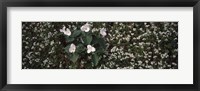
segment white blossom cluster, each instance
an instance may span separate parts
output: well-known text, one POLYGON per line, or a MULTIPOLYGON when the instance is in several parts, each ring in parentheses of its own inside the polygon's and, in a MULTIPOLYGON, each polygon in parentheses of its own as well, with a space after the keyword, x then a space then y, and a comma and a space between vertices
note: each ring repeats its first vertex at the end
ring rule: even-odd
POLYGON ((55 61, 56 59, 60 59, 58 54, 55 57, 55 55, 59 49, 61 42, 56 40, 58 40, 59 39, 55 36, 59 32, 54 29, 54 25, 50 23, 46 22, 23 22, 22 25, 22 68, 27 69, 33 68, 31 69, 45 68, 56 67, 57 65, 55 61), (58 45, 58 46, 53 46, 55 45, 58 45))
POLYGON ((131 68, 138 69, 177 69, 178 67, 178 23, 174 22, 138 22, 134 23, 114 23, 117 24, 115 27, 111 27, 109 32, 108 33, 107 44, 111 47, 109 51, 109 56, 104 58, 109 58, 107 59, 113 61, 114 63, 112 64, 108 61, 107 66, 108 68, 112 68, 114 64, 114 68, 124 69, 133 69, 131 68), (120 65, 115 65, 121 63, 123 63, 121 62, 125 63, 120 65))

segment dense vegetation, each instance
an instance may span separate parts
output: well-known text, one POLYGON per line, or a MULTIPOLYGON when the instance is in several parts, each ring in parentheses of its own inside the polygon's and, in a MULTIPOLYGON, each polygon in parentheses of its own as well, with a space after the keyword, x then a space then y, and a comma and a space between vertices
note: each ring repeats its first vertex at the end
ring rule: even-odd
POLYGON ((178 69, 178 22, 22 22, 22 68, 25 69, 178 69))

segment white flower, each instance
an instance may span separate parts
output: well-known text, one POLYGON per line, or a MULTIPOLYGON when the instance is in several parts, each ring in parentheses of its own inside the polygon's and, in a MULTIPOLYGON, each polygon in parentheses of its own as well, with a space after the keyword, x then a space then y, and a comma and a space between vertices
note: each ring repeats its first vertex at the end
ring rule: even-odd
POLYGON ((70 36, 71 35, 71 31, 67 28, 67 29, 65 32, 64 30, 64 34, 70 36))
POLYGON ((70 53, 74 53, 76 49, 76 46, 72 43, 70 46, 69 51, 70 53))
POLYGON ((90 31, 95 32, 99 30, 96 28, 94 28, 90 31))
POLYGON ((54 40, 52 41, 51 41, 50 45, 53 45, 54 44, 54 40))
POLYGON ((66 28, 64 25, 62 29, 60 29, 60 32, 64 32, 66 28))
POLYGON ((100 31, 100 33, 103 37, 107 35, 105 27, 104 29, 103 27, 100 31))
POLYGON ((89 32, 90 28, 90 24, 87 23, 81 27, 81 31, 88 32, 89 32))
POLYGON ((97 50, 95 48, 90 45, 87 45, 87 53, 95 52, 97 50))
POLYGON ((65 26, 64 25, 62 29, 60 29, 60 32, 63 32, 65 35, 70 36, 71 35, 71 31, 67 28, 67 30, 65 26))

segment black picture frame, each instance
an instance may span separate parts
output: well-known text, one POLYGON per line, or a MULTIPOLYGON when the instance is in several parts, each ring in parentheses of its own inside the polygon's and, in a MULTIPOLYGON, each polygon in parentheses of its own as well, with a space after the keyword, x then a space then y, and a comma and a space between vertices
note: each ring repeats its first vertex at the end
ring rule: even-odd
POLYGON ((106 91, 114 90, 119 91, 199 91, 199 86, 200 88, 199 81, 200 83, 199 78, 200 74, 199 69, 200 64, 199 59, 199 52, 200 52, 199 48, 200 22, 200 0, 97 0, 45 0, 1 0, 0 3, 0 57, 0 89, 4 91, 21 91, 42 90, 46 90, 50 91, 54 90, 56 91, 60 90, 62 91, 66 90, 71 91, 79 91, 83 90, 94 91, 92 90, 101 91, 99 90, 106 91), (55 84, 39 84, 35 85, 31 84, 7 84, 7 7, 25 7, 23 6, 30 7, 83 7, 135 7, 193 7, 193 17, 194 15, 193 22, 194 22, 193 29, 193 62, 194 63, 193 70, 194 70, 193 75, 193 83, 195 84, 116 84, 82 84, 75 84, 77 85, 69 84, 61 84, 63 85, 55 84))

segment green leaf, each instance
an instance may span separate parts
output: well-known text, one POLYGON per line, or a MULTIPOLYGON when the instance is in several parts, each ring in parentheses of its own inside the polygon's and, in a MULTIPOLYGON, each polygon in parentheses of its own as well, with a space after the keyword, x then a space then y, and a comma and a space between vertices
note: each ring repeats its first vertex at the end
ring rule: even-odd
POLYGON ((92 36, 89 35, 83 38, 84 44, 86 44, 86 45, 90 44, 92 40, 92 36))
POLYGON ((80 44, 77 45, 77 48, 81 48, 85 46, 84 45, 80 43, 80 44))
POLYGON ((103 38, 99 38, 98 40, 98 44, 102 47, 101 48, 105 49, 106 47, 106 43, 104 39, 103 38))
POLYGON ((70 37, 66 37, 65 36, 66 40, 67 43, 75 41, 74 40, 74 38, 70 37))
POLYGON ((68 40, 69 38, 69 36, 65 35, 65 39, 68 40))
POLYGON ((79 55, 75 53, 74 52, 70 58, 71 61, 75 63, 79 57, 79 55))
POLYGON ((97 54, 93 54, 92 56, 92 60, 95 66, 97 66, 98 63, 101 58, 100 57, 99 58, 97 54))
POLYGON ((105 50, 101 48, 97 48, 99 49, 96 49, 96 53, 100 53, 101 54, 105 52, 105 50))
POLYGON ((83 36, 86 36, 86 33, 82 31, 83 32, 81 32, 83 36))
POLYGON ((88 44, 90 44, 92 40, 92 36, 86 36, 86 37, 88 44))
POLYGON ((70 45, 69 45, 65 47, 65 50, 68 54, 69 52, 70 45))
POLYGON ((78 44, 76 50, 78 53, 82 53, 85 49, 83 44, 78 44))
POLYGON ((81 33, 81 31, 79 30, 75 30, 71 36, 74 37, 76 37, 80 35, 81 33))
POLYGON ((92 40, 92 44, 98 44, 98 40, 99 38, 98 37, 94 35, 93 39, 92 40))

